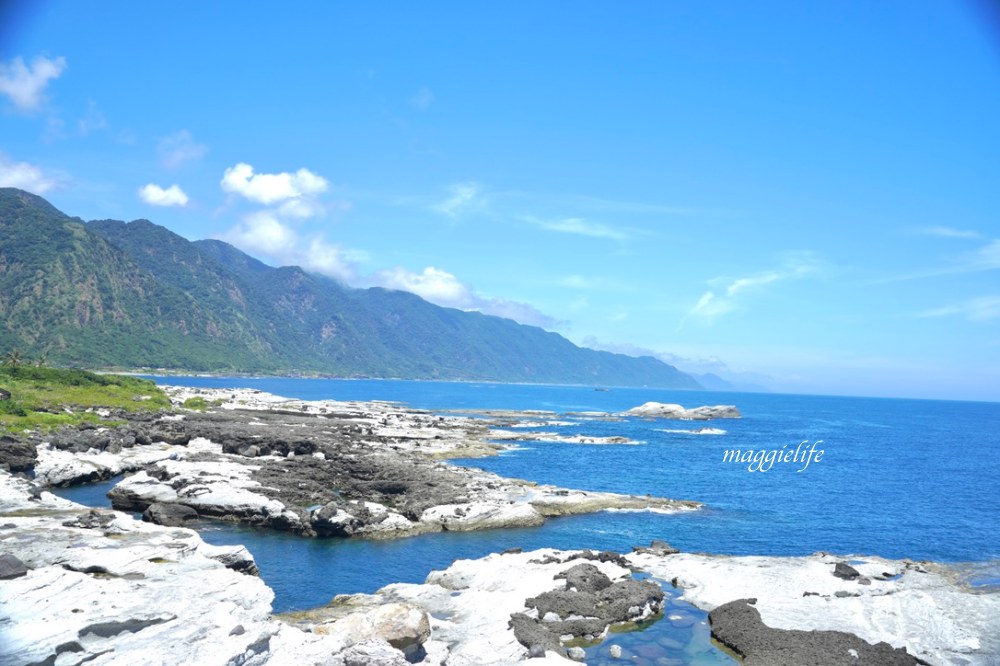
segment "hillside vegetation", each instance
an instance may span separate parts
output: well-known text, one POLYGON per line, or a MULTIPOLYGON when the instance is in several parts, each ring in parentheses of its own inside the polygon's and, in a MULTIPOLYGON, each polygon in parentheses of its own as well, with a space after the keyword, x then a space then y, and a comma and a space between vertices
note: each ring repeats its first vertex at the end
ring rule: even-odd
POLYGON ((313 374, 352 377, 479 380, 684 388, 700 388, 697 380, 652 357, 636 358, 577 347, 560 335, 493 316, 436 306, 410 293, 378 289, 354 289, 297 267, 271 267, 218 240, 189 241, 147 220, 83 222, 66 216, 40 197, 12 188, 0 188, 0 349, 16 347, 31 355, 43 353, 57 365, 97 368, 151 368, 223 373, 313 374))
POLYGON ((0 388, 10 392, 11 398, 0 401, 0 431, 18 432, 84 422, 101 423, 115 423, 101 416, 98 410, 112 409, 130 411, 170 409, 170 402, 165 393, 149 380, 129 376, 101 375, 77 369, 63 369, 17 365, 4 365, 0 370, 0 388))

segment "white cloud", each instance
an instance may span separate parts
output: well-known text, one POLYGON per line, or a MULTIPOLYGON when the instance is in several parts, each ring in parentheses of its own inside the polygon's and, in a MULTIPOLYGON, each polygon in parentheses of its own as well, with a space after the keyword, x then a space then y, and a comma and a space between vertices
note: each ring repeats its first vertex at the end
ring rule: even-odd
POLYGON ((954 316, 964 317, 973 322, 984 322, 1000 318, 1000 296, 990 296, 972 299, 964 302, 922 312, 919 316, 932 318, 954 316))
POLYGON ((178 168, 186 162, 201 158, 207 151, 207 147, 195 141, 192 135, 188 130, 182 129, 175 133, 162 138, 158 143, 157 152, 161 163, 165 168, 172 169, 178 168))
POLYGON ((945 226, 934 226, 932 227, 925 227, 918 230, 918 233, 924 235, 947 238, 964 239, 977 239, 982 237, 981 233, 971 230, 963 230, 945 226))
POLYGON ((38 56, 32 62, 30 66, 26 65, 22 57, 16 57, 9 63, 0 63, 0 93, 7 95, 19 110, 30 111, 38 109, 44 100, 44 91, 49 81, 59 77, 66 67, 65 57, 50 59, 43 56, 38 56))
POLYGON ((185 192, 176 184, 165 189, 155 184, 151 183, 139 189, 138 193, 140 198, 147 204, 158 206, 176 206, 183 207, 189 202, 189 198, 185 192))
POLYGON ((482 296, 459 281, 456 276, 444 270, 431 266, 418 273, 399 267, 378 272, 368 280, 372 285, 398 290, 411 292, 434 304, 511 319, 523 324, 547 328, 554 328, 559 323, 529 304, 506 299, 482 296))
POLYGON ((241 162, 226 170, 220 184, 225 191, 238 194, 252 201, 268 205, 291 199, 318 194, 327 190, 329 184, 326 179, 303 168, 293 173, 286 172, 274 174, 256 173, 251 165, 241 162))
POLYGON ((555 220, 545 220, 529 216, 522 216, 520 219, 547 230, 552 231, 620 241, 626 240, 631 236, 623 230, 615 229, 601 223, 589 222, 582 218, 566 218, 555 220))
POLYGON ((474 301, 471 291, 466 287, 452 274, 431 265, 418 274, 400 267, 382 271, 376 274, 375 280, 378 285, 386 288, 411 292, 435 304, 462 309, 470 309, 474 301))
POLYGON ((19 188, 40 195, 45 193, 58 185, 58 180, 51 175, 47 175, 37 166, 24 162, 17 162, 9 161, 4 155, 0 154, 0 187, 10 187, 19 188))
POLYGON ((364 259, 364 253, 345 249, 335 244, 328 243, 323 237, 318 235, 308 238, 302 238, 295 229, 278 218, 273 211, 259 211, 245 216, 241 223, 222 234, 220 238, 251 254, 269 258, 278 265, 296 265, 307 271, 328 276, 349 284, 357 280, 356 262, 364 259))
POLYGON ((282 216, 300 219, 305 219, 317 216, 324 212, 324 208, 320 202, 310 198, 295 198, 284 201, 278 209, 278 211, 282 216))
POLYGON ((435 97, 433 93, 427 86, 421 88, 409 98, 410 104, 421 110, 425 110, 433 104, 435 97))
POLYGON ((482 196, 481 187, 477 183, 471 182, 454 184, 449 188, 450 196, 444 201, 434 205, 432 209, 438 212, 454 218, 475 209, 484 208, 486 203, 482 196))
POLYGON ((706 291, 681 322, 681 327, 688 318, 693 317, 708 321, 738 309, 742 295, 748 292, 761 291, 763 287, 782 281, 799 279, 818 272, 820 262, 810 253, 791 253, 781 269, 767 271, 749 276, 737 278, 715 278, 709 282, 716 289, 706 291))
POLYGON ((277 259, 285 257, 294 252, 298 238, 296 232, 268 211, 259 211, 245 216, 240 224, 226 232, 221 238, 252 254, 260 254, 277 259))

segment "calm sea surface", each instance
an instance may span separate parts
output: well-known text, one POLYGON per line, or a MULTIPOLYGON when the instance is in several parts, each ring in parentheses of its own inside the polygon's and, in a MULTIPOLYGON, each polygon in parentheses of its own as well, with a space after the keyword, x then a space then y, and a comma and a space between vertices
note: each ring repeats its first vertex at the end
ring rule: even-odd
MULTIPOLYGON (((1000 404, 986 403, 657 390, 470 383, 251 378, 152 377, 159 383, 207 387, 249 387, 299 399, 390 400, 429 410, 494 409, 619 412, 648 401, 737 405, 745 418, 704 423, 634 419, 612 422, 559 417, 573 425, 537 428, 568 435, 623 436, 643 443, 639 446, 532 443, 494 458, 454 461, 505 475, 576 488, 699 500, 707 509, 682 515, 616 512, 555 519, 538 528, 464 533, 438 533, 394 541, 316 540, 215 524, 204 525, 203 537, 214 544, 244 543, 254 553, 266 581, 275 589, 277 611, 322 605, 337 593, 370 592, 390 582, 421 582, 430 570, 444 568, 457 558, 473 558, 512 547, 592 548, 624 551, 657 537, 685 550, 735 554, 802 555, 822 551, 956 562, 993 562, 1000 557, 1000 404), (746 463, 723 462, 726 450, 795 450, 802 442, 817 443, 824 456, 799 473, 802 463, 774 463, 768 472, 749 472, 746 463), (707 426, 726 430, 722 435, 699 435, 688 432, 707 426)), ((70 490, 79 501, 100 505, 105 486, 70 490)), ((985 568, 987 579, 996 571, 993 563, 985 568)))

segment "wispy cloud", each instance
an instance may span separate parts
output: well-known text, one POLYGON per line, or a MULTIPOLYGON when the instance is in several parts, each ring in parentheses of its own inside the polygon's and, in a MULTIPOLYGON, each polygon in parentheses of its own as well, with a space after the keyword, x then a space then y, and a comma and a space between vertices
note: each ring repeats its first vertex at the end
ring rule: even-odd
POLYGON ((0 152, 0 187, 16 187, 40 195, 54 189, 60 182, 58 178, 45 172, 39 167, 26 162, 13 162, 0 152))
POLYGON ((452 218, 457 218, 472 211, 486 208, 487 204, 481 185, 474 182, 464 182, 455 184, 449 187, 449 196, 445 200, 431 206, 432 210, 452 218))
POLYGON ((100 130, 107 129, 109 125, 104 114, 93 100, 88 101, 88 107, 86 115, 78 121, 78 130, 81 136, 86 136, 93 132, 100 130))
POLYGON ((520 219, 540 228, 550 231, 618 241, 628 240, 632 235, 625 230, 613 228, 605 224, 588 221, 582 218, 573 217, 557 219, 543 219, 532 216, 521 216, 520 219))
POLYGON ((918 316, 927 318, 948 317, 963 317, 972 322, 984 322, 1000 318, 1000 296, 988 296, 976 298, 955 304, 921 312, 918 316))
POLYGON ((35 57, 29 65, 19 56, 8 63, 0 63, 0 94, 6 94, 19 110, 31 112, 39 109, 45 99, 44 91, 50 81, 59 77, 66 67, 66 60, 62 57, 52 59, 42 56, 35 57))
POLYGON ((789 254, 781 268, 766 271, 748 276, 735 278, 719 277, 708 282, 713 288, 703 294, 681 322, 680 327, 690 318, 696 318, 707 321, 712 321, 720 316, 739 309, 746 294, 761 292, 769 285, 784 281, 800 279, 818 272, 821 263, 813 253, 804 252, 789 254))
POLYGON ((139 189, 138 194, 141 200, 150 205, 161 206, 165 207, 176 206, 181 207, 186 206, 189 201, 189 197, 179 186, 175 184, 165 189, 155 184, 151 183, 139 189))
POLYGON ((978 231, 958 229, 946 226, 933 226, 931 227, 925 227, 915 230, 918 234, 943 238, 966 239, 978 239, 983 237, 978 231))
POLYGON ((415 92, 409 99, 409 103, 416 108, 420 110, 426 110, 432 105, 436 98, 430 88, 424 86, 415 92))
POLYGON ((1000 269, 1000 239, 991 239, 983 245, 974 250, 957 255, 952 258, 950 263, 924 270, 900 275, 896 275, 874 280, 871 284, 883 284, 980 272, 1000 269))
POLYGON ((178 168, 187 162, 199 159, 206 154, 207 150, 206 146, 197 142, 188 130, 183 129, 160 139, 157 148, 157 152, 160 162, 165 168, 172 169, 178 168))
POLYGON ((380 271, 376 273, 367 280, 370 284, 386 288, 411 292, 432 303, 446 307, 450 307, 467 311, 476 311, 513 320, 523 324, 548 328, 554 328, 558 322, 529 304, 513 300, 484 296, 464 284, 453 274, 441 269, 431 266, 420 272, 414 272, 401 267, 380 271))

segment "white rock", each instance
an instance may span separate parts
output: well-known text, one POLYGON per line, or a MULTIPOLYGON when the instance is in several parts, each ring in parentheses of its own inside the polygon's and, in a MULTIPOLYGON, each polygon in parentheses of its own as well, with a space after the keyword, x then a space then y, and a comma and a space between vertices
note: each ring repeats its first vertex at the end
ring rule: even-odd
POLYGON ((959 584, 946 568, 930 564, 923 565, 925 573, 902 562, 873 557, 846 558, 820 554, 807 557, 731 557, 680 553, 666 557, 634 553, 627 556, 630 561, 662 580, 676 579, 685 592, 682 598, 707 611, 731 600, 756 597, 762 620, 770 626, 783 629, 834 630, 852 633, 871 643, 884 641, 896 647, 906 647, 909 652, 934 664, 994 664, 1000 652, 1000 593, 970 590, 959 584), (863 560, 853 567, 872 580, 870 586, 832 576, 835 563, 847 559, 863 560), (881 573, 902 574, 897 580, 876 580, 881 573), (861 596, 835 597, 838 590, 861 596), (806 591, 820 595, 803 596, 806 591))
POLYGON ((637 416, 647 418, 655 418, 685 420, 705 420, 723 418, 741 418, 741 414, 735 406, 729 405, 704 406, 688 409, 679 404, 652 402, 647 402, 642 405, 630 409, 622 413, 623 416, 637 416))

